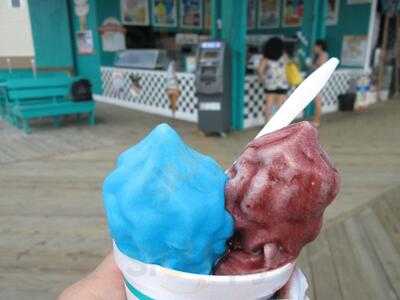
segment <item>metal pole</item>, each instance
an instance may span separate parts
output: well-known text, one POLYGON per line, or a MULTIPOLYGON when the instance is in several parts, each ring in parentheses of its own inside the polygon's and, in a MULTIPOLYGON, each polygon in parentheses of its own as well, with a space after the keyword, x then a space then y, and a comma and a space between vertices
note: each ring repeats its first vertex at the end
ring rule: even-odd
POLYGON ((378 77, 378 99, 381 100, 381 91, 383 83, 385 70, 385 65, 387 52, 386 48, 387 48, 388 41, 389 25, 390 17, 390 13, 388 12, 384 15, 385 19, 384 26, 383 37, 380 56, 379 74, 378 77))
POLYGON ((400 66, 400 23, 400 16, 398 12, 396 15, 396 37, 395 56, 395 95, 396 97, 399 95, 400 89, 399 91, 400 85, 400 76, 399 72, 400 66))
POLYGON ((373 44, 372 46, 375 29, 376 23, 376 18, 377 6, 378 0, 372 0, 370 11, 370 15, 368 29, 368 34, 366 54, 364 65, 364 71, 370 71, 370 65, 371 57, 373 50, 373 44))

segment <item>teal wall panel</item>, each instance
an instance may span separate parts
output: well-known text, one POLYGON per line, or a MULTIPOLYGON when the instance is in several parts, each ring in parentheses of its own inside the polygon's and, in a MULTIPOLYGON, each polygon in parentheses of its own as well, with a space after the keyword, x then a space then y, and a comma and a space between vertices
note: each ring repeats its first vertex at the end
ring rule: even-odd
POLYGON ((239 130, 243 128, 244 96, 245 69, 246 47, 246 33, 247 15, 246 11, 247 5, 247 0, 237 0, 233 1, 229 0, 222 0, 221 14, 222 24, 221 36, 228 46, 230 56, 231 86, 232 116, 232 129, 239 130))
POLYGON ((70 26, 68 14, 68 6, 66 0, 29 0, 29 8, 36 61, 38 67, 73 67, 73 58, 71 36, 70 26))

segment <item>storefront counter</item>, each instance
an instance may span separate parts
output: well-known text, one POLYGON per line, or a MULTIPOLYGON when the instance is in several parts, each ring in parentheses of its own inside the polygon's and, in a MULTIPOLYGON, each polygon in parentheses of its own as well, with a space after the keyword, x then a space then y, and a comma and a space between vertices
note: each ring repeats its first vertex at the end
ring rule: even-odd
MULTIPOLYGON (((101 70, 103 89, 103 94, 94 96, 96 100, 114 104, 146 112, 165 116, 172 117, 172 112, 169 106, 169 101, 165 92, 166 75, 165 71, 140 70, 123 68, 109 67, 102 67, 101 70), (131 83, 129 76, 131 75, 140 77, 140 82, 142 90, 139 96, 133 96, 130 91, 131 83)), ((265 121, 262 110, 265 97, 262 85, 259 82, 256 75, 246 75, 245 82, 244 113, 244 128, 247 128, 264 125, 265 121)), ((322 112, 327 113, 337 111, 338 107, 337 96, 342 93, 346 92, 348 85, 348 81, 352 78, 362 75, 363 71, 359 69, 338 69, 334 74, 322 92, 323 101, 322 104, 322 112)), ((195 94, 194 78, 194 74, 190 73, 177 73, 181 90, 181 95, 178 101, 178 106, 175 116, 178 119, 184 120, 192 122, 197 122, 197 98, 195 94)))
MULTIPOLYGON (((248 128, 258 126, 265 124, 265 120, 263 112, 263 107, 265 100, 265 96, 262 84, 259 81, 257 75, 246 75, 245 82, 244 114, 244 128, 248 128)), ((334 73, 321 93, 322 97, 322 114, 338 111, 338 95, 346 92, 349 86, 349 80, 361 76, 365 72, 361 69, 337 69, 334 73)))
MULTIPOLYGON (((165 92, 166 76, 166 71, 140 70, 124 68, 108 67, 101 67, 101 73, 103 88, 103 95, 97 96, 97 100, 115 104, 155 114, 172 117, 172 112, 169 106, 169 101, 165 92), (140 83, 142 90, 139 96, 133 96, 130 91, 131 83, 129 76, 131 75, 140 77, 140 83)), ((181 90, 181 95, 178 101, 178 107, 175 116, 175 118, 193 122, 197 122, 197 99, 195 95, 194 76, 192 73, 177 73, 178 78, 181 90)))

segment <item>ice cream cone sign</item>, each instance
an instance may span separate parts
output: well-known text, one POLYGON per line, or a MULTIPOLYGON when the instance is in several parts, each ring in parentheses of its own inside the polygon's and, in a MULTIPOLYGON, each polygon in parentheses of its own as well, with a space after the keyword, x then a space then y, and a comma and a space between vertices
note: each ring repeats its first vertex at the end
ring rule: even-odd
POLYGON ((122 50, 126 49, 126 45, 125 36, 127 31, 116 18, 111 17, 104 20, 104 21, 99 29, 100 35, 101 33, 102 41, 103 51, 113 52, 122 50))
POLYGON ((89 13, 90 7, 88 2, 86 1, 88 0, 74 0, 75 8, 75 13, 78 18, 79 16, 80 28, 81 31, 86 30, 87 26, 87 17, 89 13))
POLYGON ((173 117, 175 117, 175 115, 178 105, 178 100, 181 94, 181 93, 175 68, 175 62, 171 61, 169 65, 167 70, 166 81, 166 93, 169 100, 170 106, 172 113, 173 117))
POLYGON ((131 82, 130 91, 130 92, 133 97, 137 97, 140 96, 141 90, 142 92, 142 87, 140 83, 141 78, 139 76, 135 75, 130 75, 129 78, 131 82))

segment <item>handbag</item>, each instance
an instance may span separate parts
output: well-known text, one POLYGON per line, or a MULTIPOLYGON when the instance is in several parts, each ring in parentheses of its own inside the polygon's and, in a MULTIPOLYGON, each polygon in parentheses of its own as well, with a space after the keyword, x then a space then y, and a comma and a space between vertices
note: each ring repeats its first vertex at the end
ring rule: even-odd
POLYGON ((301 73, 297 65, 297 64, 292 61, 290 61, 286 64, 285 69, 286 75, 289 85, 294 86, 298 86, 303 80, 302 74, 301 73))

